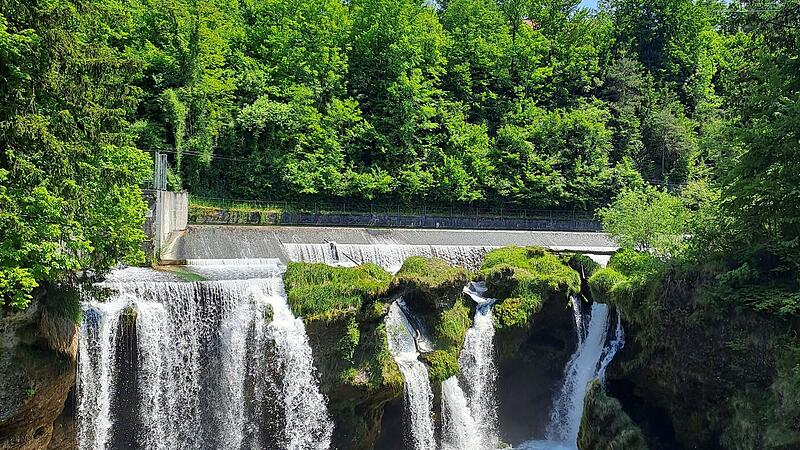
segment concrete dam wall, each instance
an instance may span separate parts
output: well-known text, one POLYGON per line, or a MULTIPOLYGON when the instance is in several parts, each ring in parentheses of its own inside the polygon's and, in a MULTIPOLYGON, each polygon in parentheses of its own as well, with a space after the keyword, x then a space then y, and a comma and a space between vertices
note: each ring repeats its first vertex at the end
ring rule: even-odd
POLYGON ((349 265, 370 261, 392 269, 409 255, 436 256, 453 262, 476 266, 488 250, 503 246, 541 246, 557 251, 573 251, 597 254, 610 254, 618 248, 606 234, 589 232, 525 231, 405 229, 270 226, 225 226, 193 225, 177 234, 161 251, 161 262, 167 264, 179 264, 196 259, 275 258, 282 262, 301 261, 349 265))

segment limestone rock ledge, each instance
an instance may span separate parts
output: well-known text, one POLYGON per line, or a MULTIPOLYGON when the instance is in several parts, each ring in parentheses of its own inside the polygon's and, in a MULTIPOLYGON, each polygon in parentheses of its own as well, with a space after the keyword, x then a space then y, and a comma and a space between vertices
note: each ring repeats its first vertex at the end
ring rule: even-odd
POLYGON ((43 292, 27 310, 19 312, 3 311, 0 315, 0 378, 4 387, 0 391, 0 450, 72 449, 77 447, 75 428, 71 408, 64 408, 75 384, 77 366, 75 352, 77 345, 77 328, 69 318, 46 307, 43 292))

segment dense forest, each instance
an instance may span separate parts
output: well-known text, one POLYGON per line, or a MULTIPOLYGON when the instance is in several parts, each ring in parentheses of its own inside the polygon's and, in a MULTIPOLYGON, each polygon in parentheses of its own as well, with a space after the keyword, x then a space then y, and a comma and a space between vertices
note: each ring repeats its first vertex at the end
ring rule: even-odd
POLYGON ((646 214, 641 202, 656 204, 657 216, 640 219, 697 238, 679 245, 695 247, 697 255, 731 255, 737 248, 760 254, 756 270, 796 280, 800 221, 798 135, 800 124, 800 7, 796 1, 765 3, 675 0, 609 0, 596 11, 578 8, 576 1, 499 0, 450 0, 435 4, 404 0, 158 0, 0 0, 0 228, 0 291, 10 303, 24 306, 35 283, 75 269, 109 267, 121 258, 140 261, 142 203, 138 189, 152 174, 152 152, 169 154, 169 186, 198 195, 245 199, 339 199, 468 204, 505 204, 536 208, 578 208, 592 210, 608 204, 619 192, 637 192, 630 209, 646 214), (657 200, 667 194, 645 186, 665 183, 681 189, 681 197, 667 197, 680 211, 657 200))

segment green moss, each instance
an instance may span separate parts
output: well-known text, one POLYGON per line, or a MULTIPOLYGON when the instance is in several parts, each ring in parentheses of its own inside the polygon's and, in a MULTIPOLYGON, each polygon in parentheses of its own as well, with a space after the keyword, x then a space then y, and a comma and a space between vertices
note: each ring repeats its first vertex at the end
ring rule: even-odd
POLYGON ((288 263, 284 278, 288 302, 296 316, 331 316, 340 311, 360 309, 365 299, 378 298, 386 293, 392 278, 390 274, 375 264, 366 264, 352 268, 332 267, 324 264, 288 263))
POLYGON ((443 350, 435 350, 435 351, 423 354, 420 358, 428 365, 429 377, 433 382, 440 383, 450 377, 459 374, 459 366, 457 357, 450 352, 443 350))
POLYGON ((488 290, 487 294, 498 299, 494 309, 495 324, 500 328, 527 326, 533 314, 539 311, 544 300, 554 294, 562 295, 566 298, 580 291, 580 277, 578 273, 566 265, 556 256, 544 249, 536 247, 504 247, 488 253, 479 274, 486 280, 488 290))
POLYGON ((592 298, 596 301, 604 303, 612 303, 612 292, 615 287, 620 286, 626 279, 626 277, 615 269, 610 267, 598 269, 589 279, 589 283, 592 294, 592 298))
POLYGON ((290 305, 296 314, 304 318, 316 368, 319 372, 321 390, 329 399, 330 412, 336 424, 333 439, 335 448, 366 448, 376 439, 383 407, 386 402, 402 394, 403 378, 389 350, 384 322, 388 307, 387 291, 392 277, 380 267, 370 264, 350 268, 332 267, 321 264, 290 263, 283 277, 290 305))
POLYGON ((407 280, 414 281, 418 284, 428 286, 436 286, 447 284, 458 283, 469 277, 469 272, 462 267, 454 266, 439 258, 428 258, 417 256, 413 256, 406 259, 401 268, 396 275, 396 280, 399 281, 407 280))
POLYGON ((456 348, 460 351, 466 332, 472 324, 470 307, 467 305, 466 300, 462 297, 455 301, 452 307, 444 310, 440 313, 440 319, 435 323, 434 333, 440 345, 444 348, 456 348))
POLYGON ((471 278, 471 273, 462 267, 454 266, 441 259, 414 256, 407 259, 396 275, 392 285, 404 294, 405 302, 415 310, 420 312, 438 310, 449 307, 459 296, 463 288, 471 278))
POLYGON ((540 309, 542 301, 538 294, 533 294, 522 297, 518 297, 508 298, 494 306, 493 313, 496 324, 500 327, 508 327, 521 326, 527 323, 530 317, 540 309))
POLYGON ((186 268, 182 266, 156 266, 155 269, 160 271, 165 272, 171 273, 175 275, 183 281, 188 282, 196 282, 203 281, 207 280, 207 278, 199 274, 192 272, 186 268))
POLYGON ((403 297, 410 310, 419 318, 433 339, 436 351, 424 358, 430 367, 429 374, 432 380, 438 382, 458 372, 457 359, 463 345, 464 337, 472 322, 471 302, 464 300, 462 290, 471 278, 471 273, 462 267, 454 266, 439 258, 410 257, 404 263, 392 284, 403 297))
POLYGON ((357 323, 355 317, 351 317, 347 323, 344 335, 338 340, 338 352, 348 360, 352 360, 356 349, 360 341, 360 331, 357 323))
POLYGON ((466 333, 472 324, 472 312, 469 301, 465 299, 459 294, 449 307, 434 311, 420 313, 415 310, 415 315, 421 320, 430 333, 436 347, 436 351, 428 354, 422 359, 429 364, 429 375, 432 381, 440 382, 449 377, 458 373, 459 369, 457 361, 463 345, 466 333))
POLYGON ((646 450, 648 447, 641 431, 624 411, 619 401, 607 395, 600 382, 595 379, 589 385, 584 402, 584 411, 581 421, 577 447, 581 450, 604 450, 609 449, 646 450))

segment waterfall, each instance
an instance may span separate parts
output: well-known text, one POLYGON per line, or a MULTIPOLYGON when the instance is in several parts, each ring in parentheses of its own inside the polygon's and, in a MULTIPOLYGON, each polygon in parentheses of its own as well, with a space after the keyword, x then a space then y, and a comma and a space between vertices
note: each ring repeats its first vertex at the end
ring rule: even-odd
POLYGON ((268 328, 268 333, 276 343, 278 358, 273 361, 281 368, 283 395, 286 418, 287 449, 329 449, 333 426, 327 412, 325 400, 319 391, 315 377, 311 350, 302 320, 294 317, 284 296, 271 298, 270 305, 273 311, 273 319, 268 328))
POLYGON ((80 450, 103 449, 108 441, 113 423, 111 417, 111 402, 114 395, 114 374, 116 370, 114 354, 117 338, 117 330, 120 314, 126 304, 121 298, 107 303, 99 304, 85 312, 83 325, 80 330, 79 360, 77 390, 77 396, 80 407, 78 411, 78 438, 80 450))
MULTIPOLYGON (((583 402, 588 382, 598 375, 598 368, 604 349, 608 327, 609 309, 607 305, 599 303, 593 303, 586 336, 579 340, 580 344, 566 366, 564 381, 561 390, 555 400, 551 414, 551 419, 546 431, 546 436, 548 440, 559 442, 576 443, 583 410, 583 402)), ((582 329, 578 328, 578 334, 582 334, 582 329)))
POLYGON ((598 377, 601 382, 605 383, 605 375, 607 368, 618 351, 624 347, 625 343, 625 336, 621 321, 621 315, 618 309, 616 311, 616 321, 615 332, 613 337, 605 348, 598 372, 598 377))
POLYGON ((478 435, 479 432, 465 394, 460 385, 457 377, 453 376, 442 382, 442 450, 463 450, 489 448, 483 447, 478 435))
POLYGON ((475 271, 481 266, 484 255, 494 247, 480 246, 433 245, 404 245, 392 243, 360 244, 339 244, 331 242, 323 244, 307 244, 283 243, 284 250, 292 261, 313 262, 325 263, 331 265, 352 266, 369 262, 374 263, 393 273, 399 271, 404 261, 411 256, 437 257, 446 261, 451 264, 459 265, 475 271))
POLYGON ((386 329, 389 348, 404 377, 405 419, 407 424, 409 448, 413 450, 432 450, 436 448, 432 415, 432 405, 433 395, 426 366, 418 359, 419 355, 415 338, 417 331, 412 326, 402 309, 404 303, 401 298, 391 304, 386 320, 386 329))
MULTIPOLYGON (((89 300, 84 305, 86 319, 81 329, 78 390, 79 447, 88 450, 110 448, 117 409, 126 406, 115 400, 114 391, 118 368, 113 365, 119 348, 116 341, 130 327, 121 327, 121 321, 134 320, 137 355, 136 391, 138 395, 138 418, 137 443, 144 449, 235 449, 250 448, 325 449, 329 447, 333 427, 317 384, 308 342, 302 322, 293 316, 287 304, 279 268, 271 264, 258 267, 261 278, 238 280, 232 279, 198 282, 151 281, 159 278, 154 271, 115 277, 101 286, 112 291, 110 301, 89 300), (277 436, 267 435, 268 421, 284 421, 285 425, 277 436)), ((221 277, 226 278, 237 269, 228 263, 217 262, 221 277)), ((205 264, 205 271, 210 274, 215 264, 205 264)))
POLYGON ((479 441, 478 448, 492 449, 497 448, 498 444, 497 408, 495 396, 495 384, 497 376, 497 372, 494 360, 494 351, 493 342, 495 329, 493 321, 492 308, 495 300, 484 296, 487 289, 483 282, 471 283, 464 288, 464 293, 475 301, 477 305, 472 326, 467 330, 463 347, 459 356, 460 378, 465 389, 471 414, 474 419, 479 441))

